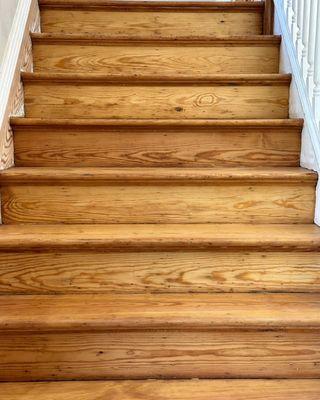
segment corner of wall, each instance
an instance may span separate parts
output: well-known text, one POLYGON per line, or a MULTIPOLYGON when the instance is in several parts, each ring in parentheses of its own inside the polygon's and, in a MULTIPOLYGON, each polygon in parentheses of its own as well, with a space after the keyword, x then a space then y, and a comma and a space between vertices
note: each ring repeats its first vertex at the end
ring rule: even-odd
POLYGON ((24 100, 23 87, 20 76, 21 71, 26 71, 31 72, 33 68, 32 53, 32 45, 30 36, 30 32, 40 32, 40 14, 37 0, 20 0, 16 12, 8 40, 1 70, 1 81, 2 83, 0 97, 0 170, 8 168, 14 165, 14 156, 13 139, 10 124, 10 116, 24 116, 24 100))

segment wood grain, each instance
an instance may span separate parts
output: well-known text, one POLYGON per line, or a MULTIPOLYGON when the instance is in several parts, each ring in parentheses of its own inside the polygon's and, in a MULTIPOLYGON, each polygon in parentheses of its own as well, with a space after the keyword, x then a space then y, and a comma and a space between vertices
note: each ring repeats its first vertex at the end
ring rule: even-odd
POLYGON ((91 83, 79 81, 75 82, 66 80, 53 82, 48 75, 43 82, 34 76, 24 78, 26 117, 62 118, 137 118, 172 118, 176 119, 197 118, 288 118, 288 100, 289 82, 279 82, 273 81, 272 85, 252 82, 248 77, 248 85, 243 82, 239 84, 216 84, 219 82, 192 82, 150 83, 143 81, 135 83, 129 80, 125 83, 107 83, 103 78, 91 83))
POLYGON ((168 223, 312 223, 315 200, 316 175, 305 170, 290 168, 286 170, 218 169, 212 170, 190 169, 124 169, 116 170, 99 168, 73 169, 17 168, 1 173, 2 212, 4 224, 29 223, 168 223))
POLYGON ((258 333, 254 331, 147 331, 103 332, 41 333, 15 333, 0 335, 0 381, 94 379, 199 378, 320 378, 319 362, 320 350, 319 331, 263 331, 258 333))
POLYGON ((319 313, 320 299, 320 294, 249 294, 245 293, 235 294, 189 294, 111 294, 43 295, 2 296, 0 307, 0 331, 3 333, 8 331, 35 332, 43 333, 48 332, 83 331, 89 333, 96 331, 119 331, 138 330, 143 332, 147 330, 219 330, 246 329, 263 331, 267 328, 271 330, 295 330, 299 329, 316 330, 320 329, 320 317, 319 313))
POLYGON ((64 250, 100 251, 104 252, 124 250, 142 251, 195 250, 239 249, 264 251, 313 251, 318 252, 320 248, 320 242, 319 227, 313 224, 250 224, 246 225, 238 224, 154 224, 84 225, 59 224, 55 225, 0 225, 0 250, 5 251, 11 251, 16 252, 30 250, 40 251, 49 250, 64 250))
POLYGON ((205 41, 181 41, 177 40, 167 41, 140 41, 126 40, 122 41, 105 40, 101 37, 93 38, 89 35, 75 39, 72 35, 48 36, 43 34, 33 38, 33 54, 35 66, 35 72, 75 72, 117 74, 121 75, 132 74, 153 74, 184 75, 198 76, 202 74, 219 73, 279 73, 279 45, 274 39, 270 40, 244 39, 205 41))
POLYGON ((220 380, 152 380, 91 382, 93 381, 79 382, 48 382, 26 383, 5 383, 1 384, 0 400, 42 400, 100 400, 104 399, 115 400, 195 400, 213 400, 259 400, 318 400, 320 391, 320 380, 256 380, 220 380))
POLYGON ((29 126, 13 125, 15 145, 15 165, 22 167, 76 167, 190 167, 249 166, 298 166, 300 154, 300 137, 301 129, 300 125, 274 126, 266 124, 261 126, 243 125, 232 125, 226 126, 215 124, 197 126, 185 124, 181 126, 169 123, 160 126, 154 123, 136 126, 129 122, 127 126, 112 125, 112 123, 99 126, 95 125, 66 125, 64 120, 58 125, 52 125, 50 120, 46 124, 34 126, 31 120, 29 126))
POLYGON ((97 8, 85 9, 61 7, 55 8, 41 5, 41 26, 43 32, 76 33, 105 33, 115 37, 119 35, 147 36, 155 38, 185 36, 186 33, 195 37, 204 36, 239 35, 262 34, 263 19, 261 9, 241 10, 234 12, 230 9, 205 10, 200 7, 194 11, 186 10, 183 5, 177 10, 153 9, 146 12, 142 10, 112 10, 97 8))
POLYGON ((51 250, 19 252, 17 247, 17 252, 0 252, 0 294, 87 293, 136 293, 151 292, 155 293, 254 292, 319 292, 320 270, 319 252, 271 251, 267 252, 231 249, 227 251, 216 250, 190 251, 186 249, 178 251, 106 252, 102 250, 89 251, 51 250))

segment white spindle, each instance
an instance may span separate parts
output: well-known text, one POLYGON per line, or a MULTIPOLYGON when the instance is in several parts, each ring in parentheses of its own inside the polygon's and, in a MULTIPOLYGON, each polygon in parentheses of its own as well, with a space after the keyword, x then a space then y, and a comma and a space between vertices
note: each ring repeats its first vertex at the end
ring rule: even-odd
POLYGON ((315 46, 316 29, 317 15, 317 6, 318 0, 311 0, 310 11, 309 25, 308 44, 307 58, 308 60, 307 83, 307 87, 310 99, 312 99, 314 86, 314 68, 315 46))
POLYGON ((304 0, 303 5, 302 31, 302 49, 300 62, 301 66, 302 74, 305 81, 307 77, 308 62, 307 58, 308 44, 309 26, 310 14, 310 0, 304 0))
POLYGON ((291 33, 294 44, 296 42, 297 32, 297 0, 292 0, 291 15, 291 33))
POLYGON ((315 52, 314 63, 315 67, 314 72, 314 80, 313 103, 313 107, 315 114, 316 120, 320 129, 320 6, 318 2, 317 10, 316 27, 315 26, 316 31, 315 40, 315 52))
POLYGON ((296 4, 297 23, 296 34, 296 47, 298 55, 298 58, 301 59, 302 51, 302 34, 303 14, 303 6, 302 2, 298 0, 296 4))

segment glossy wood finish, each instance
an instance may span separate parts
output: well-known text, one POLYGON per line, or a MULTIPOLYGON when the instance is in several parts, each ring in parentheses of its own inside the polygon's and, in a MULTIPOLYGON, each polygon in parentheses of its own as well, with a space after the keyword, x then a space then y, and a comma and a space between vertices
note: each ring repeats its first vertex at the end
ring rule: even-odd
POLYGON ((216 121, 212 120, 192 121, 131 121, 111 121, 55 120, 14 119, 12 123, 15 145, 15 165, 27 167, 86 167, 201 167, 246 166, 286 167, 299 165, 301 124, 300 120, 250 121, 216 121))
POLYGON ((146 74, 180 76, 187 75, 196 77, 203 74, 225 73, 279 73, 279 37, 267 36, 239 37, 232 38, 228 37, 210 40, 191 40, 187 38, 183 40, 155 40, 127 38, 122 38, 113 39, 109 37, 86 35, 81 36, 71 35, 56 35, 41 34, 33 36, 33 56, 35 67, 35 72, 62 72, 99 73, 124 75, 133 74, 142 75, 146 74))
POLYGON ((113 225, 66 225, 62 224, 52 225, 1 225, 0 246, 1 251, 50 250, 99 250, 104 252, 115 250, 134 250, 138 251, 145 250, 175 250, 190 249, 194 250, 215 249, 252 249, 261 251, 265 250, 294 251, 318 251, 320 247, 320 241, 319 228, 312 224, 299 225, 273 224, 231 224, 139 224, 129 225, 125 224, 113 225))
POLYGON ((320 343, 319 330, 271 330, 267 327, 261 331, 226 330, 179 331, 173 330, 147 330, 95 332, 64 332, 58 333, 20 332, 0 335, 0 381, 8 381, 92 379, 135 379, 164 378, 168 379, 183 378, 286 378, 320 378, 319 363, 320 343))
POLYGON ((263 29, 263 2, 252 4, 246 2, 230 5, 227 1, 214 4, 207 2, 165 2, 155 2, 151 4, 147 2, 80 2, 53 1, 55 2, 40 2, 42 30, 44 32, 79 33, 106 33, 113 36, 117 36, 122 34, 155 37, 176 37, 183 36, 187 33, 196 37, 204 36, 261 34, 263 29))
POLYGON ((24 74, 25 106, 27 117, 64 118, 137 118, 171 118, 177 119, 192 118, 254 118, 288 118, 288 96, 290 76, 283 75, 227 76, 216 76, 193 79, 183 78, 175 79, 164 77, 155 80, 150 77, 134 77, 120 78, 98 75, 94 76, 75 74, 71 76, 60 74, 24 74))
POLYGON ((121 251, 97 249, 78 251, 68 249, 9 252, 0 252, 0 294, 88 293, 170 293, 259 292, 303 292, 314 293, 319 292, 320 270, 319 252, 283 251, 275 250, 263 251, 248 249, 234 249, 191 250, 187 244, 178 251, 167 251, 163 249, 156 251, 121 251))
POLYGON ((210 400, 314 400, 320 398, 320 289, 320 229, 312 224, 317 174, 298 167, 302 120, 287 120, 291 76, 279 74, 279 37, 260 35, 272 32, 272 2, 170 2, 86 0, 40 0, 43 33, 32 37, 36 73, 23 73, 26 119, 12 119, 17 167, 0 173, 3 223, 0 233, 0 381, 24 382, 44 380, 48 382, 0 385, 0 400, 54 400, 117 400, 210 400), (67 380, 93 380, 89 382, 61 382, 67 380))
POLYGON ((30 223, 181 223, 268 223, 312 223, 315 194, 316 175, 309 171, 297 168, 279 169, 215 169, 211 170, 201 169, 150 169, 66 168, 15 168, 1 173, 2 216, 5 224, 30 223))
POLYGON ((26 383, 9 383, 1 385, 2 392, 0 399, 11 400, 59 400, 100 400, 104 399, 115 400, 195 400, 213 400, 259 400, 318 400, 320 388, 320 381, 316 380, 233 380, 223 380, 180 380, 170 381, 166 380, 134 381, 114 381, 94 382, 90 381, 78 382, 48 382, 26 383))
POLYGON ((262 330, 266 328, 279 330, 304 329, 317 331, 320 327, 320 294, 227 294, 173 294, 169 296, 165 294, 118 294, 116 302, 113 295, 84 295, 36 296, 2 296, 0 307, 0 332, 16 331, 47 332, 77 331, 90 332, 96 331, 147 330, 197 330, 255 329, 262 330))

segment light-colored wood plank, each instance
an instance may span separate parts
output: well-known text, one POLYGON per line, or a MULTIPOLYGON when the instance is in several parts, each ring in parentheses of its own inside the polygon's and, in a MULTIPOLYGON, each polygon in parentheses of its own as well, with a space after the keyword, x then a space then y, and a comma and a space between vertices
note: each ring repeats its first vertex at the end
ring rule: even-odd
POLYGON ((29 125, 20 125, 13 124, 15 148, 15 165, 23 167, 59 167, 86 167, 188 167, 255 166, 298 166, 300 155, 300 142, 301 128, 300 124, 274 125, 266 123, 262 125, 255 125, 251 122, 246 125, 242 124, 219 125, 215 123, 199 125, 188 124, 178 125, 171 122, 161 125, 152 122, 138 125, 128 121, 127 126, 108 123, 99 125, 93 124, 67 124, 63 121, 53 125, 49 120, 46 124, 36 125, 31 120, 29 125))
POLYGON ((180 78, 177 80, 164 77, 157 81, 150 81, 150 77, 140 79, 131 77, 117 81, 115 77, 84 75, 76 74, 70 78, 68 74, 60 76, 52 74, 24 74, 25 106, 27 117, 64 118, 170 118, 178 119, 193 118, 288 118, 288 97, 290 76, 277 75, 233 76, 229 75, 193 80, 180 78))
POLYGON ((316 175, 312 172, 298 168, 250 169, 146 169, 70 168, 16 168, 1 173, 2 215, 4 224, 30 223, 190 223, 312 223, 314 211, 316 175))
POLYGON ((0 294, 88 293, 127 292, 132 293, 155 292, 159 293, 242 292, 319 292, 320 270, 320 261, 319 252, 271 251, 267 252, 233 249, 221 251, 190 251, 186 250, 174 251, 105 252, 101 249, 94 251, 78 251, 48 250, 33 252, 22 252, 17 248, 17 252, 0 252, 0 294))
POLYGON ((39 295, 2 296, 0 307, 0 332, 13 331, 59 332, 64 331, 83 331, 89 333, 94 331, 137 330, 145 331, 151 329, 182 330, 192 330, 267 329, 288 330, 295 329, 320 329, 320 294, 231 294, 189 294, 113 294, 39 295))
POLYGON ((244 3, 230 6, 227 2, 213 5, 209 3, 171 3, 164 4, 160 2, 152 4, 145 2, 136 3, 130 2, 113 4, 109 2, 101 3, 80 3, 55 2, 50 4, 41 3, 41 20, 43 32, 82 33, 105 33, 115 36, 123 34, 156 37, 168 36, 173 37, 185 36, 186 32, 191 35, 198 36, 238 35, 261 34, 263 29, 263 7, 262 3, 250 5, 244 3))
POLYGON ((246 249, 282 251, 320 251, 320 228, 313 224, 268 224, 250 224, 246 225, 238 224, 137 224, 105 225, 101 224, 89 225, 67 225, 61 224, 49 225, 0 225, 0 250, 13 251, 54 249, 67 250, 98 250, 102 251, 133 250, 174 250, 191 249, 195 250, 214 249, 246 249))
POLYGON ((14 333, 0 335, 0 381, 102 379, 193 378, 320 378, 319 358, 320 354, 320 338, 319 331, 271 331, 267 329, 262 332, 237 330, 219 331, 173 331, 163 330, 153 331, 147 330, 141 331, 41 333, 34 332, 14 333))
POLYGON ((151 74, 157 75, 164 74, 175 76, 191 75, 196 77, 202 74, 223 73, 279 73, 279 41, 277 37, 259 36, 244 38, 225 38, 204 41, 184 40, 138 40, 128 39, 120 40, 100 37, 67 35, 51 35, 41 34, 33 37, 33 57, 35 65, 35 72, 72 72, 117 74, 121 75, 134 74, 140 75, 151 74))
POLYGON ((0 400, 75 400, 100 400, 104 399, 115 400, 210 400, 264 400, 318 400, 320 392, 320 380, 314 380, 230 380, 141 380, 136 381, 74 382, 48 382, 26 383, 3 383, 0 387, 0 400))

